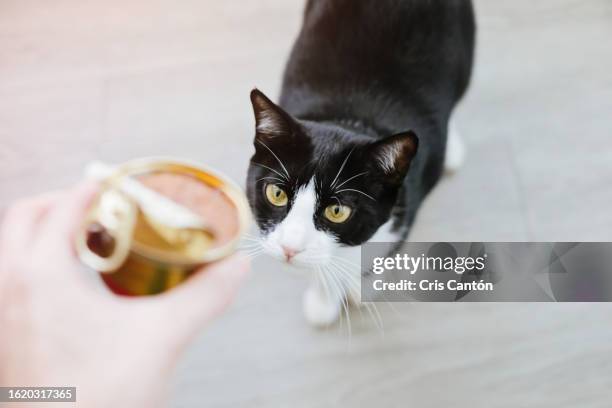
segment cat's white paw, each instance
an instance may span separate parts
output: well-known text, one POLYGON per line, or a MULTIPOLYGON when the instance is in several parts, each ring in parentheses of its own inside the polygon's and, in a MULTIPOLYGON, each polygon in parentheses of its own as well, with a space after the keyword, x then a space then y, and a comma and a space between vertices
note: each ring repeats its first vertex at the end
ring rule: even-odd
POLYGON ((303 309, 306 320, 312 325, 316 327, 325 327, 330 325, 337 321, 339 317, 341 309, 341 305, 339 301, 335 301, 327 297, 319 290, 315 287, 311 287, 304 293, 303 302, 303 309))
POLYGON ((452 124, 449 127, 444 166, 445 173, 454 173, 460 169, 465 161, 466 151, 464 143, 460 134, 452 124))

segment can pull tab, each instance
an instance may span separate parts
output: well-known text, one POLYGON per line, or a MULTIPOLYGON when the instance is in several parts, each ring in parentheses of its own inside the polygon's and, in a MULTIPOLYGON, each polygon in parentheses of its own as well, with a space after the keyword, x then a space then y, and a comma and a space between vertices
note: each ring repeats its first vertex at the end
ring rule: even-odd
POLYGON ((128 257, 137 216, 137 208, 134 202, 117 189, 108 189, 101 194, 87 216, 81 233, 77 240, 78 251, 83 263, 99 272, 106 273, 115 271, 123 264, 128 257))

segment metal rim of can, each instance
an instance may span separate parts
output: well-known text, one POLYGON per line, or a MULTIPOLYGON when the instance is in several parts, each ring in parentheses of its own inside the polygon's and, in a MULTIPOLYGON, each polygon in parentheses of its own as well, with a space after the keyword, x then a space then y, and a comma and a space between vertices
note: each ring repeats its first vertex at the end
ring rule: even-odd
MULTIPOLYGON (((193 161, 168 157, 147 157, 128 161, 118 166, 113 174, 102 182, 102 188, 95 200, 97 201, 104 192, 114 187, 123 177, 159 171, 165 171, 178 174, 185 174, 193 176, 206 185, 219 189, 235 207, 238 219, 238 230, 233 239, 221 246, 208 249, 198 259, 188 258, 179 254, 174 254, 148 247, 134 240, 130 242, 130 251, 139 256, 147 258, 161 263, 187 267, 210 263, 221 259, 234 252, 243 234, 248 230, 251 218, 249 205, 244 194, 239 186, 227 177, 218 172, 200 163, 193 161)), ((107 268, 103 268, 101 260, 94 260, 93 252, 87 247, 86 239, 86 232, 87 224, 93 220, 88 214, 77 240, 77 251, 82 262, 91 267, 101 272, 111 272, 119 267, 123 262, 115 262, 107 268)))

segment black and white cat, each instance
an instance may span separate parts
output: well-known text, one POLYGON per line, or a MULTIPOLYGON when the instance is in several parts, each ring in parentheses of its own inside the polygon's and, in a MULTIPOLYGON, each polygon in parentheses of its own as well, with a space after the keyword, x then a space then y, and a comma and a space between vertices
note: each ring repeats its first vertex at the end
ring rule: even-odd
POLYGON ((470 0, 309 0, 306 6, 303 24, 286 68, 279 106, 257 90, 252 91, 251 98, 256 120, 255 153, 251 159, 247 180, 247 194, 260 231, 265 252, 287 263, 312 271, 316 278, 304 297, 304 316, 314 325, 327 325, 337 320, 346 297, 359 299, 359 245, 369 241, 399 241, 406 238, 420 204, 441 176, 445 167, 453 169, 462 163, 464 152, 458 135, 448 130, 451 112, 466 90, 471 74, 476 26, 470 0))

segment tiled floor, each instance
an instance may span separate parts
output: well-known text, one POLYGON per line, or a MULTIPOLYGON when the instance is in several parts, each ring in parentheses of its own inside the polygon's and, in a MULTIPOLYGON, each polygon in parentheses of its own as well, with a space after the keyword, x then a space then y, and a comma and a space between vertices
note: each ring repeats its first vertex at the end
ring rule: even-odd
MULTIPOLYGON (((232 2, 156 0, 152 1, 0 0, 0 208, 16 197, 67 185, 77 180, 84 164, 93 158, 115 161, 151 154, 176 155, 204 161, 243 181, 254 127, 247 93, 254 86, 277 96, 284 61, 300 23, 302 1, 270 0, 232 2)), ((350 339, 346 325, 318 333, 306 326, 301 317, 300 298, 305 282, 266 260, 257 259, 254 272, 232 311, 201 337, 184 360, 176 377, 174 407, 313 406, 607 407, 612 396, 609 385, 612 376, 610 306, 606 305, 452 304, 380 305, 385 331, 377 330, 367 313, 354 315, 350 339)), ((612 240, 612 51, 612 3, 608 0, 556 0, 526 1, 478 0, 479 37, 477 65, 472 89, 457 113, 458 124, 469 144, 469 161, 459 173, 444 180, 425 203, 412 235, 412 240, 612 240)))

